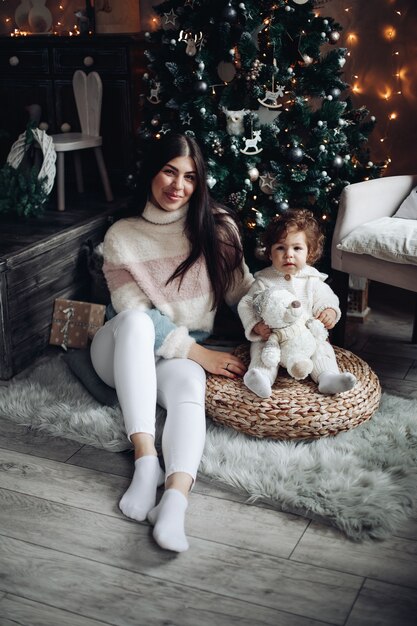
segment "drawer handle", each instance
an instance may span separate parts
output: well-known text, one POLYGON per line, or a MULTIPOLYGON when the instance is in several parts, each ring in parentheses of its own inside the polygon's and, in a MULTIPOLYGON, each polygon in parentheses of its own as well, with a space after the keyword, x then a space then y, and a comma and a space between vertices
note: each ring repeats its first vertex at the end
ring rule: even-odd
POLYGON ((87 67, 89 67, 93 65, 94 63, 94 58, 90 56, 86 56, 83 60, 84 65, 87 67))
POLYGON ((19 63, 20 62, 18 57, 16 56, 12 56, 9 58, 9 62, 10 66, 14 67, 18 65, 19 63))

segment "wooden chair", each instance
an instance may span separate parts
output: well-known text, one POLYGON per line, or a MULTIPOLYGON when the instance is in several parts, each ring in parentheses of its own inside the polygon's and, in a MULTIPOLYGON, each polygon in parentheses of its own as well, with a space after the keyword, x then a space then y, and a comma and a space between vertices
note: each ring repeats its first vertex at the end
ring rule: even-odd
MULTIPOLYGON (((344 251, 338 248, 338 244, 353 231, 360 228, 363 224, 380 218, 393 216, 403 201, 417 184, 417 175, 402 175, 388 177, 356 183, 348 186, 342 191, 332 242, 331 256, 332 276, 332 286, 339 297, 342 317, 332 332, 332 343, 338 346, 344 347, 344 338, 347 306, 349 274, 351 274, 404 289, 417 294, 417 268, 415 264, 394 262, 383 260, 367 254, 358 254, 344 251)), ((417 344, 417 301, 411 342, 417 344)))
POLYGON ((77 70, 73 77, 73 89, 82 133, 74 132, 62 133, 52 135, 55 150, 57 154, 57 194, 59 211, 65 211, 65 152, 74 152, 74 159, 77 189, 79 193, 83 193, 84 189, 81 162, 79 151, 92 148, 94 151, 106 199, 109 203, 113 200, 113 196, 102 153, 102 138, 100 134, 101 109, 102 97, 102 82, 97 72, 92 72, 87 75, 82 70, 77 70))

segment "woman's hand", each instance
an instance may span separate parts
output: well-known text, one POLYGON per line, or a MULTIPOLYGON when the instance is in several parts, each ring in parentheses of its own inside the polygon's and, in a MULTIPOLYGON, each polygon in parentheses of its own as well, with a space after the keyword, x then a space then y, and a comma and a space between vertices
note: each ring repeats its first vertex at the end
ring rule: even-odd
POLYGON ((241 359, 231 353, 208 349, 196 343, 191 346, 188 357, 198 363, 209 373, 220 375, 233 379, 243 376, 247 369, 241 359))
POLYGON ((336 321, 337 315, 335 310, 331 308, 327 308, 321 312, 317 318, 324 325, 326 329, 330 329, 334 327, 336 323, 336 321))
POLYGON ((262 339, 262 340, 266 341, 270 336, 271 334, 271 330, 269 326, 263 322, 258 322, 252 329, 254 333, 260 335, 262 339))

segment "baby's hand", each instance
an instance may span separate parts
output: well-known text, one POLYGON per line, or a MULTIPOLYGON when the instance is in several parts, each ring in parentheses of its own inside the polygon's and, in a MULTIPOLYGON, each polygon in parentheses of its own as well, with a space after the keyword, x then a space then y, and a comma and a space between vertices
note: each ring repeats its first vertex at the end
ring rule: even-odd
POLYGON ((334 327, 336 323, 336 321, 337 315, 335 310, 331 308, 327 308, 321 312, 317 318, 318 320, 322 322, 326 329, 330 329, 334 327))
POLYGON ((258 322, 252 329, 254 333, 260 335, 262 339, 262 340, 266 341, 269 337, 271 335, 271 331, 270 327, 263 322, 258 322))

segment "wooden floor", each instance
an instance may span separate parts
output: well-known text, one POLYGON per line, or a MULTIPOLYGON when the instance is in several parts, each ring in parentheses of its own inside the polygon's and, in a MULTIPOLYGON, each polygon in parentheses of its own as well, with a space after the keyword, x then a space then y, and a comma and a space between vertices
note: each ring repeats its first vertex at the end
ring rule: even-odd
MULTIPOLYGON (((226 626, 233 625, 310 626, 322 624, 356 626, 404 626, 417 624, 417 515, 404 524, 391 539, 380 542, 352 543, 336 530, 301 517, 280 513, 263 506, 247 505, 232 493, 198 482, 190 500, 186 527, 192 548, 179 556, 159 549, 153 542, 148 523, 135 523, 123 517, 116 504, 128 484, 132 468, 131 455, 108 453, 65 440, 53 439, 3 421, 0 425, 0 545, 0 626, 91 626, 101 624, 128 626, 226 626)), ((412 305, 401 291, 390 291, 392 303, 383 295, 388 292, 375 289, 370 298, 372 312, 365 324, 349 324, 349 348, 366 358, 379 374, 385 390, 417 399, 417 346, 410 346, 412 305)))

